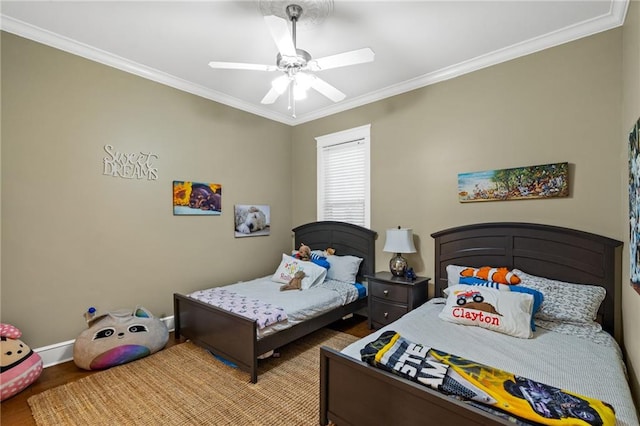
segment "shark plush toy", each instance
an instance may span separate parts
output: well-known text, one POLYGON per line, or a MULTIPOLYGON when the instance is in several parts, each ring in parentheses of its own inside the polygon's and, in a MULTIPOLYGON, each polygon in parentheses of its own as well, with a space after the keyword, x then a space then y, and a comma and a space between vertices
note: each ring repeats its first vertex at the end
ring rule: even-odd
POLYGON ((118 310, 88 319, 88 328, 79 335, 74 344, 73 356, 75 364, 82 369, 91 370, 100 370, 130 362, 157 352, 165 346, 168 340, 168 330, 166 326, 161 320, 156 318, 143 307, 138 307, 133 310, 118 310))

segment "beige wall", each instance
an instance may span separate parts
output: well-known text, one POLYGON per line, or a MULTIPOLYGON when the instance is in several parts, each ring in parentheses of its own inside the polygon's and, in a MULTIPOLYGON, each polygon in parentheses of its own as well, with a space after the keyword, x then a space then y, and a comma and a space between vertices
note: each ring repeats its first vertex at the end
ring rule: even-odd
POLYGON ((385 229, 399 225, 413 228, 421 243, 417 254, 408 256, 409 262, 422 274, 433 275, 433 244, 430 234, 435 231, 458 225, 484 221, 531 221, 581 229, 619 239, 624 237, 620 224, 623 207, 619 168, 623 148, 620 143, 621 84, 621 30, 617 29, 505 63, 296 127, 293 131, 293 175, 309 177, 293 181, 293 225, 315 220, 316 213, 314 177, 317 165, 307 160, 315 157, 315 136, 371 123, 371 150, 372 228, 380 233, 377 259, 378 269, 384 269, 390 256, 382 251, 385 229), (559 162, 570 162, 570 198, 459 204, 457 196, 457 173, 559 162))
MULTIPOLYGON (((627 190, 628 180, 628 141, 626 137, 634 124, 640 117, 640 1, 631 1, 623 29, 623 43, 622 96, 623 100, 622 115, 622 135, 620 139, 621 149, 620 161, 622 197, 621 233, 624 237, 625 247, 623 261, 623 291, 622 295, 624 336, 628 368, 630 372, 631 384, 637 401, 640 401, 640 340, 639 336, 640 314, 640 296, 628 285, 630 281, 629 255, 628 194, 627 190)), ((640 408, 640 403, 636 405, 640 408)))
POLYGON ((2 37, 2 319, 21 328, 30 347, 39 347, 75 338, 86 327, 82 314, 90 305, 102 312, 141 304, 158 316, 173 315, 172 294, 272 273, 283 250, 291 250, 291 127, 239 111, 3 32, 2 37), (173 179, 221 183, 223 190, 223 214, 218 217, 172 216, 172 184, 173 179), (102 175, 106 143, 125 153, 152 152, 158 155, 158 180, 123 179, 102 175), (270 204, 272 216, 272 236, 234 239, 234 204, 270 204))
MULTIPOLYGON (((419 240, 418 254, 406 256, 419 274, 433 276, 433 243, 430 233, 450 227, 485 221, 518 221, 543 223, 580 229, 628 242, 626 180, 620 166, 626 171, 626 146, 622 132, 622 29, 616 29, 339 114, 295 127, 293 131, 293 175, 309 177, 293 181, 293 225, 316 219, 315 185, 311 183, 317 166, 306 159, 315 158, 316 136, 371 123, 372 228, 379 232, 376 261, 378 270, 386 269, 390 255, 382 252, 385 229, 399 225, 413 228, 419 240), (462 204, 457 201, 457 173, 559 162, 570 162, 570 198, 462 204)), ((636 368, 631 381, 637 384, 640 365, 640 340, 638 333, 640 296, 634 295, 628 287, 628 258, 624 268, 625 325, 628 357, 636 368)), ((635 89, 629 93, 630 111, 623 127, 628 130, 639 114, 638 104, 637 25, 638 3, 632 4, 636 62, 633 68, 625 70, 635 89)))

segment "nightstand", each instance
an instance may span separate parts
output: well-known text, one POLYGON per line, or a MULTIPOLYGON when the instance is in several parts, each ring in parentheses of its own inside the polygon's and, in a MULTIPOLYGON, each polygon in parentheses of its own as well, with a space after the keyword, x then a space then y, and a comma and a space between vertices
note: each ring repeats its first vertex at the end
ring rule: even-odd
POLYGON ((398 277, 393 276, 390 272, 378 272, 373 275, 367 275, 368 283, 368 303, 369 317, 368 324, 370 329, 383 327, 399 318, 403 315, 427 301, 427 286, 430 278, 426 277, 418 277, 413 281, 398 277))

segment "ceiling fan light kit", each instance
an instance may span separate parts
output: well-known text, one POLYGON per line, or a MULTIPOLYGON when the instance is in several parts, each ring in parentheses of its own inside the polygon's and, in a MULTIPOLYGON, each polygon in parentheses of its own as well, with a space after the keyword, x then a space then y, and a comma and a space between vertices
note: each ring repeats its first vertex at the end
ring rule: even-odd
POLYGON ((213 61, 209 62, 209 66, 215 69, 227 69, 269 71, 280 71, 285 74, 273 79, 270 89, 260 102, 264 104, 273 104, 283 94, 288 90, 288 107, 295 119, 295 101, 306 98, 308 89, 312 88, 334 102, 341 102, 347 96, 336 88, 312 73, 328 69, 364 63, 373 61, 375 56, 373 51, 369 48, 364 48, 317 59, 313 59, 310 53, 296 47, 297 25, 301 22, 309 22, 314 25, 320 22, 333 11, 333 0, 303 0, 273 1, 260 0, 260 9, 264 15, 264 20, 277 47, 276 65, 270 65, 213 61), (290 33, 287 21, 291 22, 291 31, 290 33))

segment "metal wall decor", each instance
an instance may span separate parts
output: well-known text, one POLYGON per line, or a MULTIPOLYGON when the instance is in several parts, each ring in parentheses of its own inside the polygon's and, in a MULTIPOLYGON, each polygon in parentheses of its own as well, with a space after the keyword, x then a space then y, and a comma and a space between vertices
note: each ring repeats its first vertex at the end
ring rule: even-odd
POLYGON ((158 180, 158 170, 153 164, 153 160, 158 159, 158 155, 150 152, 128 153, 123 153, 115 150, 112 145, 106 144, 103 149, 109 155, 103 158, 103 175, 131 179, 137 179, 158 180))

